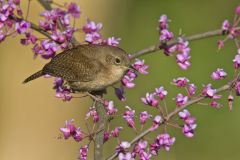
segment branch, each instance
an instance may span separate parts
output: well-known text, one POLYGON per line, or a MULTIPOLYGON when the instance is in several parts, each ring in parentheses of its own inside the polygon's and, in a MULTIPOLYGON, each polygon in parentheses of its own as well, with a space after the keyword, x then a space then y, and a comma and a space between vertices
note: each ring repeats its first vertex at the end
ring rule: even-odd
MULTIPOLYGON (((134 53, 131 56, 132 59, 135 58, 148 54, 153 53, 151 52, 155 52, 164 48, 167 46, 171 46, 176 44, 178 43, 178 39, 175 39, 165 44, 161 43, 159 43, 155 45, 150 46, 134 53)), ((182 38, 187 41, 192 41, 199 40, 212 37, 219 36, 223 35, 223 33, 221 29, 217 29, 217 30, 210 31, 202 33, 192 35, 185 37, 182 38)), ((240 28, 240 27, 236 27, 236 30, 239 30, 240 28)))
MULTIPOLYGON (((184 105, 180 107, 178 107, 173 111, 167 115, 167 116, 163 121, 161 124, 167 123, 168 121, 179 112, 191 105, 199 102, 207 98, 208 97, 202 96, 198 97, 197 97, 189 101, 184 105)), ((131 146, 137 142, 145 136, 151 132, 152 132, 151 127, 142 132, 129 142, 131 146)), ((230 82, 219 88, 217 90, 216 94, 224 91, 228 90, 233 87, 234 81, 233 81, 231 82, 230 82)), ((107 160, 111 160, 115 159, 118 155, 118 153, 116 153, 112 154, 108 159, 107 157, 107 160)))

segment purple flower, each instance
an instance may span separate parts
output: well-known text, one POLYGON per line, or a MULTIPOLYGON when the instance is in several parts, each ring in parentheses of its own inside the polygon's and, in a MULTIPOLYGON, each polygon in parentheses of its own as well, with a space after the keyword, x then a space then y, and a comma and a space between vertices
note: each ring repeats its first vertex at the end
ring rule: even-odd
POLYGON ((91 33, 86 34, 85 41, 92 44, 101 44, 102 42, 101 35, 99 33, 95 32, 91 33))
POLYGON ((175 99, 176 103, 176 104, 178 107, 182 106, 186 104, 188 100, 188 97, 183 95, 184 94, 178 94, 175 99))
POLYGON ((132 63, 132 67, 140 73, 143 74, 148 74, 147 70, 149 67, 150 66, 146 65, 144 60, 142 60, 136 59, 134 63, 133 65, 132 63))
POLYGON ((54 95, 58 98, 60 98, 64 101, 70 101, 72 98, 72 94, 71 96, 72 91, 71 90, 67 88, 63 88, 59 87, 60 88, 56 89, 56 94, 54 95))
POLYGON ((118 153, 120 154, 118 156, 119 160, 133 160, 132 157, 131 153, 129 152, 125 153, 126 154, 122 153, 118 153))
POLYGON ((152 94, 146 93, 146 97, 145 98, 141 98, 142 102, 147 105, 154 106, 152 107, 157 107, 158 105, 158 101, 154 98, 154 94, 152 94))
POLYGON ((135 126, 134 118, 135 110, 132 110, 130 107, 126 106, 126 109, 128 109, 124 112, 123 117, 127 122, 127 123, 130 128, 134 128, 135 126))
POLYGON ((146 121, 152 117, 152 115, 151 115, 146 111, 142 111, 144 112, 141 112, 139 117, 140 119, 140 124, 142 124, 142 125, 146 123, 146 121))
POLYGON ((219 80, 224 79, 227 75, 227 74, 223 69, 217 68, 217 70, 212 73, 211 78, 214 80, 219 80))
POLYGON ((188 53, 179 53, 181 54, 177 54, 176 57, 176 61, 180 68, 184 70, 187 70, 190 65, 191 65, 189 61, 190 57, 188 53))
POLYGON ((216 101, 212 101, 210 104, 211 107, 216 108, 220 108, 221 106, 221 104, 216 101))
POLYGON ((153 120, 152 126, 151 127, 151 131, 153 131, 157 129, 160 125, 162 122, 162 117, 159 115, 155 116, 155 118, 153 120))
POLYGON ((184 120, 188 119, 190 116, 190 112, 188 110, 184 109, 183 111, 178 113, 179 117, 184 120))
POLYGON ((238 96, 240 96, 240 80, 238 80, 235 85, 235 89, 237 97, 238 96))
POLYGON ((128 88, 132 88, 136 85, 133 83, 134 78, 132 78, 127 75, 125 75, 122 79, 121 81, 123 85, 127 87, 128 88))
POLYGON ((98 112, 97 112, 95 107, 91 107, 90 106, 89 111, 86 115, 87 120, 90 116, 91 116, 93 120, 94 123, 97 123, 99 120, 99 116, 98 112))
POLYGON ((194 95, 197 89, 197 87, 193 84, 189 84, 187 87, 188 92, 190 96, 194 95))
POLYGON ((160 98, 162 100, 165 98, 168 92, 165 90, 164 91, 164 87, 161 86, 161 87, 155 89, 155 93, 154 94, 160 98))
POLYGON ((79 159, 82 160, 87 160, 88 146, 86 145, 81 147, 79 153, 80 151, 80 154, 79 159))
POLYGON ((29 43, 35 44, 37 41, 37 37, 36 37, 30 32, 26 32, 28 33, 25 33, 26 38, 22 39, 21 40, 21 44, 26 45, 31 44, 29 43))
POLYGON ((119 135, 120 131, 124 128, 122 127, 116 127, 115 129, 111 131, 111 133, 112 137, 116 137, 115 138, 119 137, 119 135))
POLYGON ((222 24, 222 30, 225 32, 230 30, 231 26, 228 20, 224 20, 224 22, 222 24))
POLYGON ((240 49, 238 49, 238 53, 233 60, 235 69, 238 69, 240 66, 240 49))
POLYGON ((237 6, 235 10, 235 13, 238 15, 240 15, 240 6, 237 6))
POLYGON ((63 134, 65 139, 67 139, 71 137, 72 136, 75 140, 76 141, 78 142, 82 140, 83 138, 83 133, 82 133, 80 128, 76 129, 75 125, 73 124, 74 120, 73 119, 69 121, 67 121, 65 122, 65 126, 64 128, 60 128, 60 130, 63 134))
POLYGON ((204 87, 202 91, 202 95, 206 96, 210 98, 214 98, 214 97, 216 93, 216 89, 213 89, 212 85, 210 84, 209 84, 205 86, 204 87))
POLYGON ((119 100, 124 101, 127 99, 124 97, 125 91, 123 86, 118 87, 120 88, 114 88, 115 92, 115 93, 117 96, 119 100))
POLYGON ((160 42, 163 42, 170 41, 173 37, 174 36, 172 32, 171 32, 166 29, 164 29, 160 31, 160 37, 159 38, 160 42))
POLYGON ((57 31, 53 32, 53 34, 51 36, 51 37, 55 42, 62 43, 66 41, 64 40, 66 40, 64 35, 60 32, 58 31, 57 31))
POLYGON ((134 147, 133 152, 132 154, 135 159, 136 155, 140 155, 144 152, 148 145, 148 142, 144 140, 141 140, 137 143, 136 144, 134 147))
POLYGON ((186 87, 189 81, 187 78, 183 77, 178 77, 180 78, 174 79, 173 80, 174 85, 175 85, 179 87, 186 87))
POLYGON ((173 145, 175 141, 175 137, 172 137, 172 139, 168 133, 163 133, 165 134, 161 134, 156 137, 155 142, 158 147, 159 145, 159 149, 163 147, 166 151, 169 151, 170 150, 170 146, 171 146, 173 145))
POLYGON ((151 154, 146 152, 142 152, 140 155, 140 160, 151 160, 152 155, 151 154))
POLYGON ((0 42, 2 42, 5 38, 7 36, 4 35, 2 30, 0 30, 0 42))
POLYGON ((168 24, 169 20, 168 21, 167 15, 161 15, 159 19, 159 28, 160 30, 167 29, 168 28, 168 24))
POLYGON ((187 137, 190 138, 192 138, 194 135, 194 129, 198 126, 196 124, 192 125, 189 125, 185 124, 182 129, 183 134, 187 137))
POLYGON ((106 44, 112 46, 118 46, 119 45, 119 41, 122 39, 119 38, 111 37, 106 40, 106 44))
POLYGON ((118 153, 124 152, 125 150, 126 149, 127 149, 131 146, 129 142, 125 141, 121 141, 123 142, 119 142, 121 143, 117 146, 116 151, 118 153))
POLYGON ((218 44, 218 48, 219 50, 223 48, 224 46, 224 41, 223 40, 219 40, 217 44, 218 44))
POLYGON ((87 34, 91 33, 98 32, 102 29, 103 26, 102 23, 100 23, 96 24, 95 22, 90 20, 91 19, 87 19, 87 23, 84 27, 83 25, 83 31, 87 34))
POLYGON ((105 130, 104 135, 103 141, 104 143, 108 141, 110 137, 110 133, 106 131, 105 130))
POLYGON ((81 14, 80 9, 80 7, 75 3, 71 2, 68 7, 68 13, 69 13, 75 18, 79 18, 80 16, 80 12, 81 14))
POLYGON ((55 42, 52 42, 48 40, 43 40, 41 43, 42 48, 46 51, 41 55, 44 59, 48 59, 54 57, 56 52, 59 48, 55 42))
POLYGON ((20 22, 16 22, 15 25, 15 29, 19 34, 26 33, 30 27, 30 23, 23 20, 20 22))
POLYGON ((114 106, 114 105, 113 101, 110 101, 105 104, 106 111, 107 109, 107 114, 109 115, 113 115, 118 111, 114 106))

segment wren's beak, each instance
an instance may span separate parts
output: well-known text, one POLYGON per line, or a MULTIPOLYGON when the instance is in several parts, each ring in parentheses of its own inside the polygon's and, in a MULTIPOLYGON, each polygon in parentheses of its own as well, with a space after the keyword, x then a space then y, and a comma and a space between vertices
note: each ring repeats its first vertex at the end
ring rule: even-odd
POLYGON ((123 66, 121 67, 127 70, 131 70, 138 71, 136 69, 131 66, 130 67, 126 66, 123 66))

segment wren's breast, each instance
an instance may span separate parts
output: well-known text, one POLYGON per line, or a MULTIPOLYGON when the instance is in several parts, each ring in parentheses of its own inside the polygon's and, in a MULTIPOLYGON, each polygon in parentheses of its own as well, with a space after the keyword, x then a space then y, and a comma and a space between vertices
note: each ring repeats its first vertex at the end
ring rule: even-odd
POLYGON ((123 76, 125 72, 125 69, 121 68, 115 68, 107 72, 102 72, 98 74, 94 80, 87 82, 69 82, 69 86, 70 85, 72 89, 84 92, 95 91, 101 90, 104 89, 109 86, 113 85, 115 83, 119 82, 123 76))

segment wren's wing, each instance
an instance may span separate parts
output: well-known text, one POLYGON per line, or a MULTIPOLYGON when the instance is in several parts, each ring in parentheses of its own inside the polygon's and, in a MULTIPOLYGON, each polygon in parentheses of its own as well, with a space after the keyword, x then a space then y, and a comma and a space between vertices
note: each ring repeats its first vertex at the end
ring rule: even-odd
POLYGON ((87 82, 93 80, 101 69, 102 64, 98 61, 91 59, 85 55, 80 53, 82 51, 77 48, 65 51, 55 56, 49 63, 44 66, 43 71, 44 74, 48 74, 56 77, 60 77, 68 81, 80 81, 87 82))

